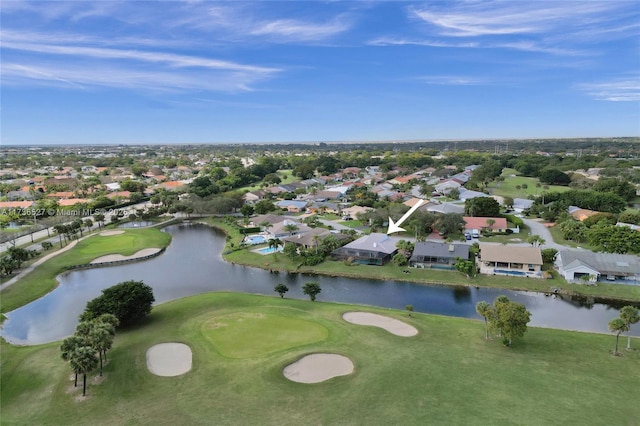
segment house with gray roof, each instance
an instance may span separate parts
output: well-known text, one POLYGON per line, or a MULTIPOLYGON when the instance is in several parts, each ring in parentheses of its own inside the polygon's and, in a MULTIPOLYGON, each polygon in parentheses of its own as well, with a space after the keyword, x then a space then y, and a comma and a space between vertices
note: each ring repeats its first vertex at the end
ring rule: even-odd
POLYGON ((556 266, 560 274, 569 282, 588 283, 596 284, 599 281, 604 282, 625 284, 640 285, 640 259, 638 256, 612 253, 599 253, 583 250, 561 250, 558 254, 555 261, 556 266))
POLYGON ((441 242, 416 242, 414 250, 409 262, 409 267, 422 268, 447 269, 454 269, 458 259, 468 260, 469 256, 469 246, 466 244, 449 244, 441 242))
POLYGON ((391 237, 385 234, 379 233, 373 233, 362 237, 344 246, 333 251, 331 255, 334 260, 351 260, 355 263, 369 265, 383 265, 391 260, 397 252, 396 244, 400 239, 396 237, 391 237))
POLYGON ((280 208, 292 213, 296 213, 303 212, 308 204, 307 201, 287 200, 283 200, 276 203, 275 205, 280 208))

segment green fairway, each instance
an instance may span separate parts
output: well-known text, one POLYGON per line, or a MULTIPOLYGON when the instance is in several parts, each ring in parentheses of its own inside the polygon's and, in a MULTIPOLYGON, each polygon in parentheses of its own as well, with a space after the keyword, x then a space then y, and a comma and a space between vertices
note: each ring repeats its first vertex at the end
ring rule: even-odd
POLYGON ((242 312, 222 316, 212 315, 210 319, 203 323, 203 334, 211 341, 218 352, 227 357, 234 358, 247 358, 255 356, 262 356, 274 352, 289 349, 324 340, 328 335, 327 328, 317 323, 300 319, 256 312, 249 313, 242 312))
POLYGON ((88 263, 101 256, 111 254, 131 255, 144 248, 164 248, 170 243, 171 235, 154 228, 126 230, 123 234, 104 236, 97 234, 78 242, 75 247, 50 259, 25 276, 13 285, 0 292, 1 302, 0 312, 8 312, 42 296, 52 290, 57 285, 55 277, 70 266, 88 263))
POLYGON ((571 189, 567 186, 550 185, 545 189, 540 183, 538 179, 534 178, 519 176, 517 171, 513 169, 504 169, 502 175, 505 180, 501 182, 497 181, 492 182, 489 186, 491 194, 504 197, 521 198, 528 198, 531 196, 536 197, 540 195, 544 192, 564 192, 571 189))
MULTIPOLYGON (((92 372, 86 400, 78 397, 82 390, 73 388, 69 366, 59 358, 59 343, 30 347, 14 347, 2 342, 1 375, 2 424, 100 425, 137 424, 298 425, 414 425, 437 424, 491 425, 512 424, 551 425, 563 424, 616 425, 636 424, 640 414, 636 398, 640 376, 640 351, 623 351, 624 356, 612 357, 615 336, 530 328, 526 336, 507 349, 497 340, 485 341, 483 322, 453 318, 364 307, 240 294, 210 293, 174 301, 156 307, 145 324, 118 334, 101 382, 92 372), (282 369, 306 354, 319 352, 337 353, 349 357, 355 365, 355 373, 316 384, 298 384, 283 378, 282 369), (230 333, 222 339, 224 351, 233 351, 256 338, 256 332, 244 333, 244 321, 258 328, 266 329, 271 325, 317 337, 306 342, 284 343, 274 350, 264 350, 264 343, 257 340, 262 349, 245 351, 242 359, 228 358, 210 341, 211 321, 225 323, 237 331, 235 340, 230 333), (179 377, 157 377, 147 371, 145 353, 153 344, 176 341, 189 345, 193 352, 193 369, 179 377), (408 338, 394 336, 379 328, 353 325, 341 320, 342 312, 364 310, 397 318, 418 328, 419 335, 408 338), (321 338, 320 328, 326 329, 326 336, 321 338)), ((634 339, 633 345, 640 348, 640 341, 634 339)))

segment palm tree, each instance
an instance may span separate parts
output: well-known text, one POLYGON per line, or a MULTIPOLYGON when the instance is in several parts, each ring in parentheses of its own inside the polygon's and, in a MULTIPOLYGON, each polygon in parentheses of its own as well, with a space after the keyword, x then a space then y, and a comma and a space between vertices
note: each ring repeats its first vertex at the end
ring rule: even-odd
POLYGON ((278 247, 282 246, 283 244, 282 240, 281 240, 278 238, 273 238, 268 240, 269 247, 274 249, 274 251, 277 251, 278 247))
POLYGON ((487 227, 491 232, 493 231, 492 228, 496 221, 493 219, 487 219, 486 221, 487 227))
MULTIPOLYGON (((624 306, 620 311, 620 318, 624 321, 627 326, 629 330, 631 325, 639 322, 640 320, 639 310, 632 306, 624 306)), ((631 336, 629 333, 627 344, 627 349, 631 349, 631 336)))
POLYGON ((99 353, 100 376, 102 376, 103 370, 103 353, 106 354, 106 351, 112 347, 113 341, 113 336, 108 329, 109 325, 102 323, 96 323, 92 329, 89 334, 89 340, 92 347, 99 353))
POLYGON ((620 334, 623 332, 629 331, 629 328, 623 319, 619 318, 615 318, 609 322, 609 330, 616 333, 616 343, 614 353, 614 355, 618 355, 618 343, 620 334))
POLYGON ((71 366, 76 375, 83 374, 83 396, 86 396, 86 374, 97 367, 98 363, 98 359, 95 354, 94 348, 90 346, 81 346, 71 353, 70 360, 71 366))
MULTIPOLYGON (((60 347, 61 352, 61 356, 64 361, 70 361, 74 352, 80 347, 87 345, 86 339, 77 335, 73 335, 65 339, 62 343, 60 347)), ((74 387, 77 387, 77 378, 78 374, 76 371, 74 382, 74 387)))
POLYGON ((105 215, 103 214, 95 214, 94 217, 94 219, 98 222, 99 228, 102 228, 104 220, 105 220, 105 215))
POLYGON ((485 322, 485 337, 488 341, 489 337, 489 331, 488 318, 492 312, 492 308, 490 304, 485 301, 481 301, 476 304, 476 311, 479 315, 483 317, 485 322))

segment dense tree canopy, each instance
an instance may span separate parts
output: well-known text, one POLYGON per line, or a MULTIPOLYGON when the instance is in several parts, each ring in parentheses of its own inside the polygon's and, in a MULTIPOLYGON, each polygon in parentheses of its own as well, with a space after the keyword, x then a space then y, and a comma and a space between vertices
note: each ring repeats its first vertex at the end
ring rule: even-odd
POLYGON ((140 321, 149 314, 152 308, 152 304, 155 300, 152 289, 141 281, 126 281, 103 290, 102 295, 88 302, 84 312, 81 316, 81 321, 89 321, 104 314, 110 314, 114 315, 122 326, 128 326, 140 321))
POLYGON ((476 198, 469 199, 465 201, 465 214, 469 216, 478 217, 498 217, 500 214, 500 206, 498 202, 494 199, 490 197, 474 197, 476 198))

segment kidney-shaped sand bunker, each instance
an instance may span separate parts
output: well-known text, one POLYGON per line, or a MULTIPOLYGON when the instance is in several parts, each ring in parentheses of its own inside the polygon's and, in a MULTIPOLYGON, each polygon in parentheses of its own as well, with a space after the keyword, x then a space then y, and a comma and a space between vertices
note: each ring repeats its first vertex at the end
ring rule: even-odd
POLYGON ((284 376, 291 381, 302 383, 317 383, 325 381, 335 377, 352 374, 354 366, 351 360, 347 357, 338 354, 318 353, 305 356, 297 361, 287 366, 283 371, 284 376))
POLYGON ((146 357, 147 367, 150 372, 158 376, 169 377, 178 376, 186 373, 191 370, 192 364, 192 352, 189 346, 181 343, 162 343, 153 346, 147 350, 146 357))
POLYGON ((414 327, 401 321, 381 315, 365 312, 347 312, 343 314, 343 319, 348 322, 359 325, 373 326, 381 328, 395 335, 405 337, 413 336, 418 334, 418 330, 414 327))

